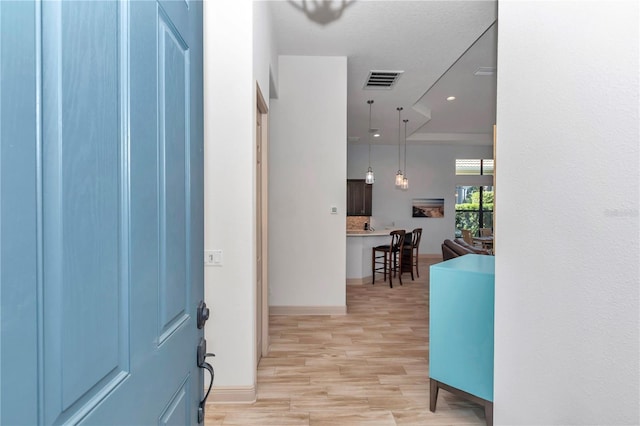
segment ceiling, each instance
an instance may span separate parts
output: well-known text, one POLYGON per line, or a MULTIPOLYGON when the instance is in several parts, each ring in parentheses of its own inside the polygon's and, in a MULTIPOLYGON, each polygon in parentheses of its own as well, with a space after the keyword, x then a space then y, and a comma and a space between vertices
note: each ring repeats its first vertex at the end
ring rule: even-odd
POLYGON ((371 138, 371 144, 398 144, 398 107, 403 107, 402 119, 407 119, 407 140, 409 144, 460 144, 491 145, 496 107, 496 75, 473 75, 481 67, 496 68, 497 18, 497 0, 448 1, 304 0, 270 1, 274 33, 279 55, 344 56, 348 57, 348 103, 347 107, 348 139, 350 144, 368 144, 369 112, 368 100, 373 98, 371 127, 381 129, 381 138, 371 138), (392 89, 364 89, 370 70, 385 70, 404 71, 392 89), (454 101, 446 101, 448 96, 456 96, 454 101), (308 13, 304 14, 304 3, 308 13))

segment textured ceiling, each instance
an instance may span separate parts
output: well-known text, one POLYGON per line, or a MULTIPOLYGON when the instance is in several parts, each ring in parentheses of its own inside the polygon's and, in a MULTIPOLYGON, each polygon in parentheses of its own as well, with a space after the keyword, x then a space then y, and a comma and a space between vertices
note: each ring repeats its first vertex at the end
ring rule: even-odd
MULTIPOLYGON (((348 104, 347 108, 348 136, 352 143, 367 143, 368 115, 367 99, 373 99, 372 127, 381 129, 383 137, 370 139, 372 143, 398 144, 398 105, 404 108, 402 118, 408 119, 408 143, 446 143, 491 144, 492 126, 495 122, 496 76, 474 76, 473 72, 479 67, 496 67, 496 28, 497 1, 376 1, 370 0, 346 1, 344 10, 334 16, 318 13, 311 19, 301 11, 302 0, 270 1, 274 32, 279 55, 348 56, 348 104), (400 70, 404 72, 393 88, 372 90, 363 88, 370 70, 400 70), (447 96, 456 96, 456 101, 446 101, 447 96), (332 22, 325 22, 336 17, 332 22)), ((334 10, 344 2, 335 0, 331 1, 305 0, 309 10, 328 4, 334 10)))

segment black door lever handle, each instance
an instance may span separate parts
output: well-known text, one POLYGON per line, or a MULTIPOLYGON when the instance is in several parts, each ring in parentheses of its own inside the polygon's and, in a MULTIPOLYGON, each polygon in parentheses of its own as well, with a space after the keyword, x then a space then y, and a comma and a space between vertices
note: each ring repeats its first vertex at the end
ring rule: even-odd
POLYGON ((201 401, 200 401, 198 409, 198 423, 202 423, 204 420, 205 408, 205 404, 208 397, 212 388, 214 380, 214 372, 213 368, 206 360, 207 357, 214 357, 215 354, 206 352, 206 340, 202 337, 197 347, 197 366, 202 369, 208 371, 210 375, 210 382, 206 393, 201 401))
POLYGON ((201 300, 198 305, 197 310, 197 327, 198 329, 202 329, 209 318, 210 312, 209 308, 207 307, 205 302, 201 300))

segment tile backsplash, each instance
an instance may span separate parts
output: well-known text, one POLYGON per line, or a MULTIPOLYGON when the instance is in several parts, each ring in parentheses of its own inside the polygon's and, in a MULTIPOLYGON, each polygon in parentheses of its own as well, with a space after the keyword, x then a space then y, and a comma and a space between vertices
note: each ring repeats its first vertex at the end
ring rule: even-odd
POLYGON ((364 228, 364 224, 366 223, 370 223, 370 217, 368 216, 347 216, 347 230, 363 230, 364 228))

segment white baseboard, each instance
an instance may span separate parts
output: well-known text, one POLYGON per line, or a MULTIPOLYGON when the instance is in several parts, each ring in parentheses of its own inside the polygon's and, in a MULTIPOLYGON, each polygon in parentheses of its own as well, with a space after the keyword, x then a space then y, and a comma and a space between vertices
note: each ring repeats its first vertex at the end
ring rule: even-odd
POLYGON ((368 277, 358 278, 347 278, 346 280, 346 284, 349 285, 356 285, 371 284, 372 277, 370 276, 366 276, 368 277))
POLYGON ((347 312, 347 306, 269 306, 269 315, 345 315, 347 312))
POLYGON ((207 403, 226 403, 249 404, 256 401, 256 390, 255 386, 236 386, 224 387, 214 386, 207 400, 207 403))

